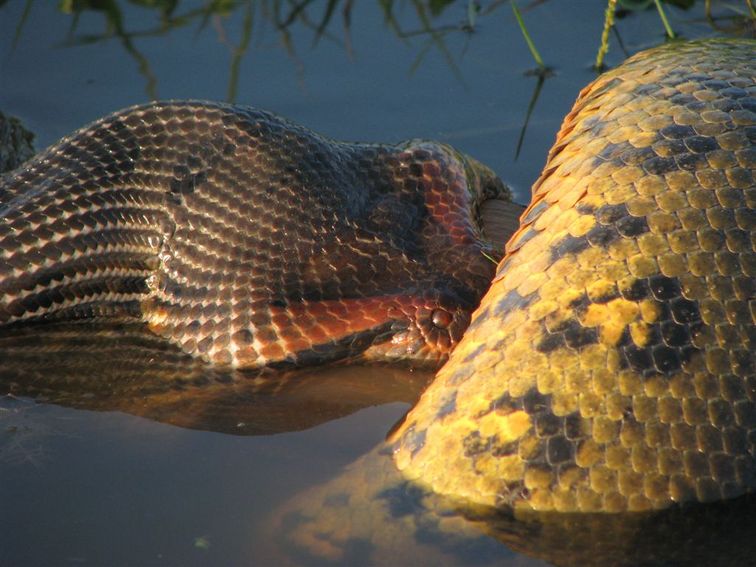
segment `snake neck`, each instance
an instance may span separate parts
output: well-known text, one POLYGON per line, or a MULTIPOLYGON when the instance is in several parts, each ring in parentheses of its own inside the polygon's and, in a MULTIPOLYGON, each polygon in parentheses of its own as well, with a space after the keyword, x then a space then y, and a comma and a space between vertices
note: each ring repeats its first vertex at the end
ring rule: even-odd
POLYGON ((439 363, 459 339, 494 271, 473 212, 494 175, 442 145, 429 142, 410 142, 398 146, 337 143, 261 110, 202 102, 168 102, 139 106, 111 115, 66 138, 0 182, 0 324, 15 325, 53 320, 121 316, 135 317, 186 351, 216 364, 243 367, 302 365, 354 357, 370 349, 370 358, 405 358, 439 363))

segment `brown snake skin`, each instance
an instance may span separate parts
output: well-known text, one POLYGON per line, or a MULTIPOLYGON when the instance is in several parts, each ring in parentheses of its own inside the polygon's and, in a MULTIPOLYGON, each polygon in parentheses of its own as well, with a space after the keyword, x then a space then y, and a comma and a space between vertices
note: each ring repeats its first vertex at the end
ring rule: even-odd
POLYGON ((442 144, 414 140, 397 146, 335 142, 271 114, 249 108, 202 102, 159 102, 125 109, 78 131, 0 181, 0 325, 97 317, 135 317, 186 351, 215 364, 239 368, 304 365, 360 355, 367 359, 425 358, 438 364, 459 339, 494 272, 491 248, 481 240, 475 217, 480 202, 508 191, 488 168, 442 144))

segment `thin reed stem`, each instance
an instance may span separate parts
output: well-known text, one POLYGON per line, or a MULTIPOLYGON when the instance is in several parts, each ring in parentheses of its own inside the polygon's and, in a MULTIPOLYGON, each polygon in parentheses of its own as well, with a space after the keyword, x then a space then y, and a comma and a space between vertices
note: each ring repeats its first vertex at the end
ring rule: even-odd
POLYGON ((608 0, 605 16, 604 25, 601 37, 601 41, 594 67, 599 72, 603 67, 604 57, 608 51, 609 43, 608 45, 610 31, 614 25, 614 22, 617 0, 608 0))
POLYGON ((665 29, 667 37, 670 39, 674 39, 676 36, 670 25, 668 21, 665 13, 661 5, 660 0, 654 0, 656 7, 661 19, 665 29))
POLYGON ((512 9, 525 40, 534 59, 539 68, 543 71, 547 68, 546 67, 528 32, 523 20, 520 12, 514 0, 512 0, 511 3, 512 9))

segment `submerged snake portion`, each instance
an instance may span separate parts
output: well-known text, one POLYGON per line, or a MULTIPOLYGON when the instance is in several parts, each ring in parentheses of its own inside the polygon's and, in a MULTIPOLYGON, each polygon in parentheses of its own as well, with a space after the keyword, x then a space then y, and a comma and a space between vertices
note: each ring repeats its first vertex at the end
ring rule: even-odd
MULTIPOLYGON (((587 87, 566 119, 493 284, 448 362, 386 445, 373 453, 395 476, 378 488, 381 466, 367 466, 378 504, 409 491, 423 500, 431 491, 477 511, 491 508, 567 512, 613 512, 658 509, 683 501, 709 501, 737 496, 756 488, 756 378, 753 355, 756 198, 756 42, 716 40, 671 45, 641 53, 587 87), (390 451, 402 477, 387 458, 390 451)), ((503 188, 489 170, 445 146, 427 141, 388 146, 335 143, 264 112, 207 103, 166 103, 136 107, 108 117, 61 142, 0 183, 0 325, 22 329, 42 321, 103 316, 135 318, 190 353, 222 365, 251 366, 306 363, 356 355, 439 356, 456 344, 493 269, 469 212, 479 201, 503 188)), ((341 510, 350 500, 339 497, 316 512, 341 510)))
POLYGON ((508 192, 489 169, 442 144, 414 140, 397 146, 342 143, 330 140, 268 113, 248 108, 202 102, 168 102, 137 106, 106 117, 68 137, 0 181, 0 327, 96 317, 125 317, 145 321, 154 333, 215 364, 240 368, 312 364, 346 357, 430 359, 438 363, 460 338, 494 272, 490 247, 482 241, 474 216, 481 201, 508 192))
POLYGON ((668 46, 640 53, 586 88, 565 120, 517 233, 508 244, 508 251, 462 342, 393 437, 395 462, 405 475, 436 492, 481 506, 573 512, 647 510, 685 501, 709 501, 737 496, 756 487, 756 376, 754 372, 756 244, 756 42, 720 40, 668 46))

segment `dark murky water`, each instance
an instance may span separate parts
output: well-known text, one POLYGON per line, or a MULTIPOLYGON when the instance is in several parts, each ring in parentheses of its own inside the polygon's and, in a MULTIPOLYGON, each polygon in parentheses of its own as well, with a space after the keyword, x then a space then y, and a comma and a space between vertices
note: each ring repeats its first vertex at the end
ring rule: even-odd
MULTIPOLYGON (((294 2, 182 2, 161 22, 160 11, 136 5, 162 6, 172 2, 11 2, 0 2, 0 111, 20 117, 37 135, 38 149, 109 111, 153 98, 230 99, 272 110, 327 135, 340 139, 390 142, 419 137, 443 140, 488 164, 513 186, 521 203, 539 171, 560 122, 580 89, 596 75, 591 71, 603 22, 603 1, 551 1, 525 11, 526 23, 545 60, 557 73, 543 83, 516 161, 518 140, 538 78, 524 73, 535 66, 507 3, 485 1, 470 33, 467 2, 313 2, 300 12, 294 2), (59 6, 116 5, 118 12, 84 10, 74 15, 63 13, 59 6), (329 14, 328 5, 336 6, 321 35, 317 30, 329 14), (208 4, 229 7, 210 14, 208 4), (391 6, 388 19, 381 6, 391 6)), ((128 413, 71 409, 7 397, 0 399, 0 565, 222 565, 295 563, 305 559, 278 548, 265 529, 271 511, 297 492, 335 477, 344 466, 377 444, 419 391, 420 376, 406 389, 392 376, 388 394, 365 393, 351 380, 319 393, 317 383, 301 395, 308 401, 297 411, 315 415, 290 427, 302 430, 272 435, 238 435, 177 426, 143 417, 135 404, 128 413), (318 409, 318 402, 343 397, 360 399, 332 413, 318 409)), ((633 13, 617 23, 626 50, 631 53, 662 42, 663 28, 655 10, 633 13)), ((448 559, 463 564, 492 562, 530 567, 544 563, 491 542, 448 559)), ((716 33, 702 20, 703 6, 687 11, 667 7, 673 28, 689 37, 716 33)), ((626 57, 614 36, 607 62, 613 66, 626 57)), ((362 378, 378 385, 384 378, 379 370, 362 378)), ((408 563, 423 563, 423 556, 407 558, 408 563)))

